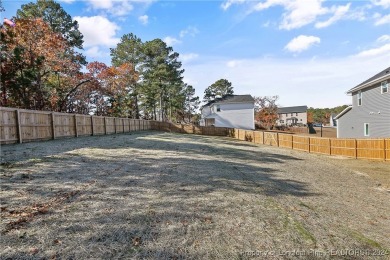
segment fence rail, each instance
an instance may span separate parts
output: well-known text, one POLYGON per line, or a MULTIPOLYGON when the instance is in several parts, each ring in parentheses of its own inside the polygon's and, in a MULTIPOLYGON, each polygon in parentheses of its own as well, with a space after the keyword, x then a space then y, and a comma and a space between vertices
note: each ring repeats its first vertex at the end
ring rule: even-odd
POLYGON ((257 131, 238 129, 175 124, 166 122, 133 119, 70 114, 51 112, 26 110, 0 107, 0 144, 29 142, 36 140, 46 140, 59 138, 85 136, 90 135, 101 135, 121 133, 146 130, 156 130, 180 133, 208 135, 215 136, 227 136, 241 140, 251 142, 257 144, 262 144, 327 155, 336 155, 361 159, 383 160, 390 161, 390 138, 380 139, 345 139, 327 138, 303 136, 278 132, 257 131))

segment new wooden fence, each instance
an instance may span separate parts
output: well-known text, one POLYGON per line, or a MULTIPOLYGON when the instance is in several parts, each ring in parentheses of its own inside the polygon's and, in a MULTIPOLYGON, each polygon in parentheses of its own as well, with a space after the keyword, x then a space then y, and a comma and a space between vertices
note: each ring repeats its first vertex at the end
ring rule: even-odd
POLYGON ((287 134, 279 132, 255 131, 238 129, 234 129, 233 133, 231 136, 237 139, 255 143, 258 144, 263 144, 314 153, 329 155, 335 155, 360 159, 383 160, 390 161, 390 138, 380 139, 347 139, 325 138, 318 137, 302 136, 291 134, 287 134))
POLYGON ((0 144, 20 142, 19 143, 37 140, 46 140, 59 138, 85 136, 90 135, 102 135, 147 130, 154 130, 174 132, 179 133, 196 134, 216 136, 227 136, 241 140, 251 142, 257 144, 262 144, 327 155, 336 155, 361 159, 385 160, 390 161, 390 138, 380 139, 347 139, 325 138, 295 135, 272 131, 257 131, 227 128, 211 127, 202 127, 191 125, 176 124, 164 122, 132 119, 71 114, 17 109, 0 107, 0 144))

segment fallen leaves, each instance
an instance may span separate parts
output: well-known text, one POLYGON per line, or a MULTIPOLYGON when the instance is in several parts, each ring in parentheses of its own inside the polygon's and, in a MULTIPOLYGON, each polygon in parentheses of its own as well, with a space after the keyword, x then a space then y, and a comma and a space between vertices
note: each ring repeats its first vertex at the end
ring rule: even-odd
POLYGON ((137 247, 141 245, 142 241, 141 237, 135 236, 137 237, 133 237, 132 240, 132 245, 137 247))
POLYGON ((57 194, 56 196, 45 203, 36 203, 30 206, 24 207, 20 209, 9 209, 6 207, 1 207, 2 218, 6 217, 13 218, 18 218, 14 220, 7 223, 4 231, 5 233, 10 231, 14 229, 18 229, 30 222, 37 216, 49 213, 49 209, 53 209, 58 207, 64 203, 70 202, 75 196, 80 194, 83 189, 84 192, 86 188, 96 183, 96 181, 92 181, 84 185, 79 189, 68 192, 62 193, 57 194))
POLYGON ((39 249, 37 248, 30 248, 29 251, 30 254, 33 255, 37 254, 39 251, 39 249))
POLYGON ((205 217, 204 218, 204 223, 209 224, 210 224, 214 221, 212 221, 212 217, 211 216, 207 216, 205 217))

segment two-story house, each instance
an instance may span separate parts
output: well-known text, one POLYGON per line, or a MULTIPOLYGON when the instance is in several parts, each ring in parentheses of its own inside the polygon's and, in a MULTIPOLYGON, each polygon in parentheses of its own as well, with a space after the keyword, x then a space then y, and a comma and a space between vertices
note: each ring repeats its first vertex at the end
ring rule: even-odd
POLYGON ((254 116, 254 98, 250 95, 226 95, 221 98, 218 98, 205 104, 201 109, 201 115, 200 126, 207 126, 224 127, 246 129, 255 129, 254 116))
POLYGON ((307 123, 307 106, 295 106, 293 107, 284 107, 278 108, 277 112, 279 117, 276 123, 277 123, 278 126, 289 126, 302 125, 306 125, 307 123))
POLYGON ((390 92, 389 88, 390 78, 390 66, 384 70, 358 85, 348 91, 347 94, 352 95, 352 106, 348 107, 336 116, 337 124, 337 138, 369 138, 390 137, 390 92))

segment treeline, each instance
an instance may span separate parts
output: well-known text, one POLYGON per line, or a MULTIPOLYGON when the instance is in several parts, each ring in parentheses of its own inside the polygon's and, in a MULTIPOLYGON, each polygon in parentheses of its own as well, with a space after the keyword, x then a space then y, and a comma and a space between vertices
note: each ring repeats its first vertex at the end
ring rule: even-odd
POLYGON ((112 66, 96 61, 87 63, 85 58, 80 52, 83 47, 83 36, 79 30, 77 21, 73 21, 70 15, 66 13, 59 4, 51 0, 38 0, 37 2, 23 5, 12 20, 2 25, 1 32, 1 90, 0 105, 5 106, 29 109, 110 116, 179 121, 189 122, 200 104, 199 97, 195 97, 195 89, 191 86, 184 83, 182 75, 184 71, 179 60, 179 54, 160 39, 145 42, 133 34, 124 35, 116 47, 111 49, 112 66))
POLYGON ((348 105, 342 105, 344 106, 339 106, 332 108, 311 108, 313 107, 308 108, 308 122, 311 123, 318 123, 329 124, 330 118, 332 114, 336 115, 343 111, 344 109, 348 107, 348 105))

